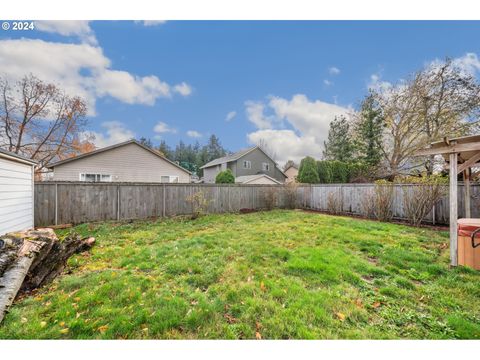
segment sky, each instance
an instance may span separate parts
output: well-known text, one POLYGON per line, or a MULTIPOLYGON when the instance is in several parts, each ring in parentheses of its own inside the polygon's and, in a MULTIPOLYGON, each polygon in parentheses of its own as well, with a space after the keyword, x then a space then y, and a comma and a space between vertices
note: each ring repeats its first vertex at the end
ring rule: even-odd
POLYGON ((0 30, 0 75, 12 80, 31 73, 44 80, 59 85, 69 94, 82 96, 88 104, 88 127, 84 135, 94 135, 96 146, 102 147, 130 139, 143 137, 150 138, 155 145, 164 139, 171 147, 180 141, 205 143, 211 134, 217 135, 226 149, 234 151, 262 142, 267 144, 280 164, 291 158, 297 162, 307 154, 320 159, 330 123, 334 117, 355 110, 370 88, 383 87, 398 82, 429 63, 450 57, 476 76, 480 70, 479 54, 480 22, 393 21, 90 21, 36 21, 34 30, 0 30))

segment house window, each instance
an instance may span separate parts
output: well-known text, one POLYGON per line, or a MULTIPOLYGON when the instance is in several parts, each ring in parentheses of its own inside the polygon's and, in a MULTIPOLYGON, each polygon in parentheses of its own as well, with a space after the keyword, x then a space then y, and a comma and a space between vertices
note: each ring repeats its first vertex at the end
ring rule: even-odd
POLYGON ((84 173, 80 173, 79 180, 85 182, 111 182, 112 177, 108 174, 104 174, 84 173))
POLYGON ((271 164, 267 163, 262 163, 262 170, 265 171, 269 171, 270 167, 269 165, 271 164))
POLYGON ((251 162, 247 160, 246 160, 244 161, 243 162, 243 168, 246 169, 251 169, 251 162))
POLYGON ((177 176, 161 176, 161 182, 164 183, 178 183, 179 181, 179 177, 177 176))

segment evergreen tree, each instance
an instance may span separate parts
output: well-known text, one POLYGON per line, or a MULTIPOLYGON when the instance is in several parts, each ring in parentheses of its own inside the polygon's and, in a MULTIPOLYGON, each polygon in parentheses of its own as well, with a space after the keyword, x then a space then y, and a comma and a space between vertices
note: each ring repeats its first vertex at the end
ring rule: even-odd
POLYGON ((327 160, 336 160, 345 162, 353 160, 352 159, 354 151, 354 146, 351 134, 349 122, 345 116, 342 115, 336 118, 330 123, 330 127, 328 135, 328 139, 324 144, 323 157, 327 160))
POLYGON ((150 138, 141 137, 141 138, 137 141, 141 144, 149 148, 153 148, 153 145, 151 140, 150 139, 150 138))
POLYGON ((300 183, 309 183, 313 184, 315 183, 319 183, 319 178, 317 170, 317 165, 315 160, 311 157, 306 157, 301 160, 299 171, 297 179, 300 183))
POLYGON ((381 148, 382 146, 383 132, 385 124, 382 112, 375 99, 374 95, 371 92, 363 101, 358 119, 355 125, 355 132, 356 136, 355 143, 358 153, 360 161, 371 166, 375 166, 378 165, 382 157, 381 148))
POLYGON ((210 137, 206 146, 206 148, 208 156, 208 160, 207 162, 217 158, 222 157, 226 155, 226 151, 222 146, 219 139, 216 135, 212 134, 210 137))
POLYGON ((161 140, 160 144, 157 148, 157 150, 170 160, 174 161, 174 153, 165 141, 166 140, 161 140))

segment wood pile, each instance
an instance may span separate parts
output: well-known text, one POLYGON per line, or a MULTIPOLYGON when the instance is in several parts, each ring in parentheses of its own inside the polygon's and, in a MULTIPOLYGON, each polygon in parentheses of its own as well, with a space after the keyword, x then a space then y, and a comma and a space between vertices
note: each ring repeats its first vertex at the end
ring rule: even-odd
POLYGON ((57 276, 62 273, 67 261, 73 254, 89 250, 93 245, 95 241, 94 237, 82 238, 77 234, 70 234, 64 240, 60 241, 53 230, 49 228, 45 228, 4 235, 0 237, 0 322, 2 321, 9 308, 18 294, 31 291, 51 282, 57 276))

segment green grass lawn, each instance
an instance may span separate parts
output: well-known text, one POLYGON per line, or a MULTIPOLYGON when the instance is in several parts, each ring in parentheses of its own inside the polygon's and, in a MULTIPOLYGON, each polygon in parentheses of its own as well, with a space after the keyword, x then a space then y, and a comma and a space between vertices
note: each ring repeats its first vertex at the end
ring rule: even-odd
POLYGON ((466 268, 448 269, 448 233, 399 225, 295 211, 278 211, 242 214, 212 215, 195 220, 175 219, 121 223, 85 224, 73 229, 83 234, 96 236, 97 244, 90 253, 80 254, 70 259, 67 273, 35 294, 17 301, 0 327, 0 338, 163 339, 299 339, 480 338, 480 273, 466 268))

